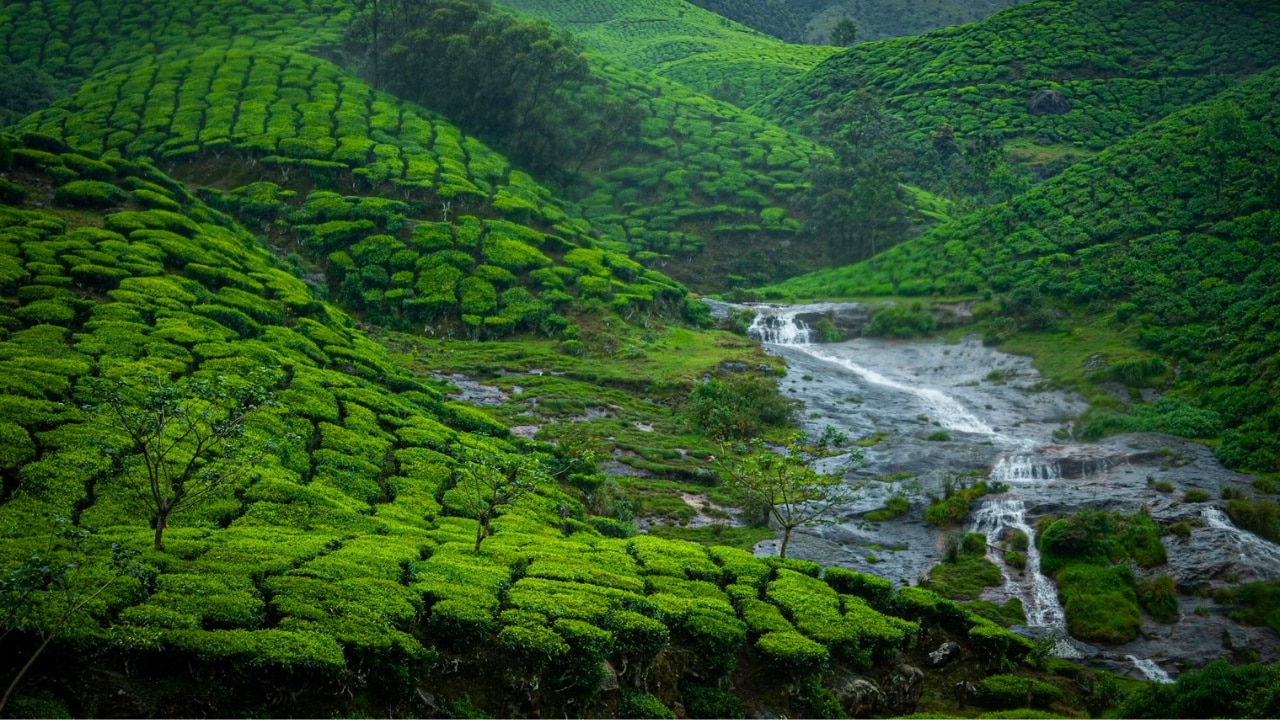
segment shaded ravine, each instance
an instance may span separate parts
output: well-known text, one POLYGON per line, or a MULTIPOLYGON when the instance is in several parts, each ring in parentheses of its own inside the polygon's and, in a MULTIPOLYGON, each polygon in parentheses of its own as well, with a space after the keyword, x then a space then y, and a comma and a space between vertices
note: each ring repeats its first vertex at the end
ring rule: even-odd
MULTIPOLYGON (((1033 535, 1028 517, 1068 513, 1087 507, 1135 513, 1145 506, 1158 522, 1195 521, 1190 540, 1166 539, 1170 561, 1155 572, 1170 574, 1184 591, 1207 583, 1280 577, 1280 548, 1233 526, 1222 511, 1209 503, 1179 503, 1183 490, 1197 487, 1218 498, 1224 486, 1246 488, 1252 478, 1225 470, 1205 447, 1157 434, 1126 435, 1087 445, 1064 440, 1087 405, 1078 397, 1045 388, 1029 359, 999 352, 970 337, 954 345, 859 338, 842 343, 812 344, 808 324, 824 314, 866 318, 867 307, 831 303, 807 306, 746 306, 757 314, 748 333, 788 361, 782 390, 805 403, 801 427, 814 433, 831 424, 857 439, 883 435, 883 440, 865 449, 866 465, 846 477, 863 486, 857 499, 841 510, 836 525, 799 531, 793 536, 790 554, 881 575, 901 584, 914 583, 941 559, 945 535, 922 521, 928 495, 942 496, 943 483, 974 471, 1009 486, 1008 492, 983 498, 973 512, 971 531, 984 533, 990 546, 1003 545, 1012 529, 1033 535), (861 518, 894 494, 908 497, 912 510, 904 519, 870 524, 861 518), (1152 490, 1155 477, 1176 486, 1173 494, 1152 490)), ((1003 565, 1002 553, 992 549, 988 556, 1002 570, 1003 584, 983 594, 995 603, 1017 596, 1026 610, 1029 636, 1058 635, 1057 653, 1083 658, 1138 677, 1167 683, 1170 671, 1223 656, 1222 632, 1230 632, 1238 647, 1255 647, 1264 659, 1280 657, 1280 644, 1269 630, 1236 626, 1221 613, 1185 612, 1173 626, 1159 625, 1144 617, 1143 636, 1130 644, 1098 649, 1067 639, 1063 612, 1053 582, 1038 572, 1039 557, 1032 542, 1024 572, 1003 565)), ((765 541, 757 552, 776 553, 776 542, 765 541)))

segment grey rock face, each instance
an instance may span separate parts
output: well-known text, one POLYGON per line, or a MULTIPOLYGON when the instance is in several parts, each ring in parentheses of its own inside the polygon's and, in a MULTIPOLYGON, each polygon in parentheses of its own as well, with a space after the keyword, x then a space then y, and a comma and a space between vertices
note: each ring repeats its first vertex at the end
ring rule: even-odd
MULTIPOLYGON (((784 394, 804 401, 800 428, 814 435, 830 424, 857 440, 877 438, 862 449, 865 463, 846 472, 845 481, 861 486, 854 500, 838 510, 836 524, 795 531, 788 555, 882 576, 898 584, 912 584, 942 558, 945 533, 923 522, 923 511, 949 480, 975 472, 1009 487, 1004 493, 986 496, 973 504, 973 518, 988 505, 1016 500, 1029 527, 1045 515, 1063 515, 1090 508, 1126 513, 1147 512, 1159 524, 1187 523, 1188 540, 1172 534, 1163 537, 1169 562, 1145 573, 1171 575, 1183 595, 1183 617, 1168 627, 1148 621, 1142 638, 1122 646, 1090 648, 1067 642, 1076 657, 1087 657, 1135 677, 1146 678, 1127 656, 1156 661, 1168 671, 1196 666, 1249 648, 1268 662, 1280 658, 1280 643, 1270 631, 1239 627, 1225 616, 1229 609, 1195 597, 1195 591, 1253 580, 1280 579, 1280 547, 1235 527, 1219 505, 1224 489, 1253 494, 1252 478, 1225 469, 1205 446, 1158 433, 1125 434, 1087 445, 1067 440, 1086 405, 1079 397, 1048 388, 1026 358, 1001 353, 970 337, 958 343, 888 341, 860 338, 843 343, 767 345, 787 360, 788 371, 781 384, 784 394), (873 524, 863 517, 896 495, 908 499, 909 513, 897 519, 873 524), (1182 494, 1193 488, 1207 492, 1212 501, 1184 503, 1182 494), (1231 648, 1222 646, 1224 628, 1232 638, 1231 648), (929 441, 941 432, 949 439, 929 441), (1169 662, 1184 657, 1187 665, 1169 662)), ((1025 592, 1029 584, 995 554, 991 556, 1010 582, 986 592, 984 599, 999 603, 1025 592)), ((834 312, 829 303, 816 307, 776 309, 778 315, 834 312)), ((774 317, 778 337, 803 337, 781 326, 785 317, 774 317)), ((1065 628, 1031 627, 1027 635, 1065 633, 1065 628)), ((757 554, 777 554, 776 540, 757 545, 757 554)))
POLYGON ((1059 91, 1051 89, 1045 89, 1036 93, 1029 99, 1028 104, 1029 111, 1034 115, 1052 114, 1056 115, 1065 114, 1071 110, 1071 105, 1059 91))

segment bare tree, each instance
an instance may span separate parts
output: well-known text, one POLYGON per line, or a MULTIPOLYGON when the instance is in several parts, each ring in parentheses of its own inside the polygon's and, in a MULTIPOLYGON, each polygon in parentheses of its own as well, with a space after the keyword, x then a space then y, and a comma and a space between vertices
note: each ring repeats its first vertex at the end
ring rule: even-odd
POLYGON ((185 378, 177 383, 159 374, 147 374, 128 380, 96 381, 90 389, 97 424, 125 438, 124 452, 117 457, 115 479, 130 492, 139 506, 149 513, 155 530, 154 545, 159 550, 170 515, 197 505, 232 485, 252 469, 254 461, 267 451, 267 446, 251 447, 244 439, 245 422, 255 412, 270 403, 270 392, 261 382, 223 376, 185 378))
POLYGON ((810 442, 803 433, 793 434, 779 451, 770 450, 761 439, 752 440, 749 451, 738 457, 721 458, 717 463, 727 484, 737 492, 748 505, 766 509, 772 522, 782 530, 783 538, 779 553, 784 559, 794 529, 801 527, 831 524, 837 507, 852 500, 858 488, 843 483, 842 477, 845 466, 862 460, 861 451, 855 447, 842 451, 844 437, 830 428, 816 441, 810 442))

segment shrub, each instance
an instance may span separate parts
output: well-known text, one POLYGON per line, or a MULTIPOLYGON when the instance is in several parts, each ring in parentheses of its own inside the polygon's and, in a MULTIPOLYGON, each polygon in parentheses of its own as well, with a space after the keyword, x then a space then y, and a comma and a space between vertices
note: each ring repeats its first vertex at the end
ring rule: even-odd
POLYGON ((663 623, 635 612, 623 610, 615 610, 608 616, 605 625, 613 634, 618 652, 626 655, 630 661, 642 667, 648 665, 658 653, 668 644, 670 636, 667 628, 663 623))
POLYGON ((852 595, 863 599, 872 607, 883 611, 888 607, 893 596, 893 587, 890 580, 837 567, 828 567, 823 574, 823 579, 840 594, 852 595))
POLYGON ((666 720, 672 720, 676 717, 673 711, 668 708, 652 695, 635 692, 623 689, 617 712, 617 718, 650 718, 666 720))
POLYGON ((757 436, 764 428, 786 425, 790 420, 799 404, 780 395, 776 379, 749 373, 739 373, 723 379, 713 378, 696 386, 689 396, 685 412, 698 427, 712 437, 745 439, 757 436))
POLYGON ((1026 707, 1044 707, 1061 699, 1063 695, 1062 690, 1055 685, 1030 678, 1002 674, 989 676, 978 682, 974 698, 984 706, 1006 709, 1026 707))
POLYGON ((112 184, 93 180, 77 180, 61 186, 55 193, 55 203, 72 207, 93 208, 104 208, 124 203, 129 197, 128 193, 112 184))
POLYGON ((1142 578, 1136 581, 1135 588, 1139 604, 1153 619, 1163 623, 1174 623, 1178 617, 1179 605, 1175 583, 1169 575, 1160 575, 1152 578, 1142 578))
POLYGON ((681 698, 685 707, 687 718, 744 718, 741 702, 732 694, 718 687, 707 685, 688 683, 681 687, 681 698))
POLYGON ((492 613, 487 609, 468 600, 456 599, 447 599, 436 603, 432 608, 427 626, 435 638, 461 649, 487 636, 494 630, 495 622, 492 613))
POLYGON ((545 626, 508 625, 499 632, 498 641, 504 650, 512 655, 522 667, 536 673, 549 663, 564 657, 569 653, 569 647, 559 635, 545 626))
POLYGON ((863 331, 864 335, 874 337, 908 338, 924 336, 934 332, 936 328, 936 321, 931 313, 925 310, 919 301, 909 304, 883 305, 873 309, 869 323, 863 331))
POLYGON ((800 677, 821 672, 825 669, 829 660, 829 655, 826 648, 794 631, 773 631, 763 635, 756 641, 756 647, 773 666, 778 671, 800 677))
POLYGON ((0 178, 0 203, 15 205, 19 205, 24 202, 28 194, 28 190, 23 186, 12 182, 5 178, 0 178))

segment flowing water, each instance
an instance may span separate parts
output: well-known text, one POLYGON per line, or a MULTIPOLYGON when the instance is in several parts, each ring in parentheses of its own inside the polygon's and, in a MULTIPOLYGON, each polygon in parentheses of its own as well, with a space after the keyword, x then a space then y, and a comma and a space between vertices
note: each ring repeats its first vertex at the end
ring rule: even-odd
MULTIPOLYGON (((864 448, 865 467, 847 477, 862 488, 836 525, 799 531, 791 540, 795 555, 881 575, 904 585, 925 576, 942 555, 944 534, 919 519, 929 496, 942 496, 944 486, 977 470, 1008 489, 975 502, 971 530, 987 536, 990 559, 1002 570, 1002 585, 983 594, 994 603, 1017 597, 1024 606, 1030 635, 1066 638, 1066 624, 1055 584, 1040 572, 1040 558, 1028 516, 1071 513, 1086 506, 1132 513, 1144 507, 1159 521, 1200 520, 1191 542, 1170 549, 1170 571, 1180 584, 1194 584, 1209 570, 1227 577, 1280 577, 1280 548, 1234 527, 1219 509, 1177 502, 1183 488, 1203 487, 1216 497, 1222 485, 1249 481, 1222 469, 1204 448, 1183 443, 1175 455, 1195 456, 1183 463, 1170 463, 1168 445, 1181 441, 1163 436, 1123 436, 1087 446, 1063 440, 1086 407, 1079 397, 1043 388, 1028 359, 1001 353, 972 338, 953 344, 863 339, 816 345, 805 319, 841 310, 839 305, 812 306, 750 306, 757 313, 748 333, 788 361, 783 391, 805 403, 803 429, 815 433, 832 424, 855 439, 884 438, 864 448), (895 495, 909 497, 913 509, 908 516, 891 522, 867 523, 861 516, 895 495), (1004 564, 1003 553, 1014 530, 1030 537, 1022 571, 1004 564), (1217 539, 1231 557, 1231 567, 1224 569, 1223 554, 1196 541, 1202 537, 1217 539), (1179 487, 1176 495, 1154 491, 1155 474, 1179 487)), ((1126 668, 1154 681, 1168 681, 1168 674, 1147 657, 1186 655, 1185 643, 1207 646, 1193 631, 1203 619, 1185 612, 1177 631, 1158 641, 1160 628, 1143 628, 1146 638, 1108 652, 1070 641, 1058 642, 1058 654, 1072 656, 1082 647, 1120 670, 1126 668)), ((767 542, 758 552, 776 552, 767 542)))

